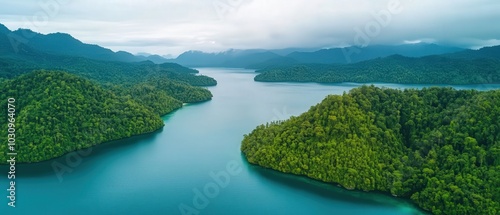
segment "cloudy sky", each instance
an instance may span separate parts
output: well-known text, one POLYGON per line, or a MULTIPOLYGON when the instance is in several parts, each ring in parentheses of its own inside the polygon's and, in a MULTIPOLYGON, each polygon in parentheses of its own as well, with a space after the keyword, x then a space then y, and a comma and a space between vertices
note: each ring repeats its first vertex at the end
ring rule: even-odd
POLYGON ((187 50, 199 50, 213 52, 229 49, 304 47, 341 47, 351 45, 393 44, 414 43, 419 41, 473 48, 500 44, 500 1, 496 0, 321 0, 117 0, 26 0, 22 1, 0 0, 0 22, 12 30, 19 28, 28 28, 41 33, 66 32, 86 43, 96 44, 115 50, 125 50, 133 53, 146 52, 163 55, 170 54, 177 55, 187 50))

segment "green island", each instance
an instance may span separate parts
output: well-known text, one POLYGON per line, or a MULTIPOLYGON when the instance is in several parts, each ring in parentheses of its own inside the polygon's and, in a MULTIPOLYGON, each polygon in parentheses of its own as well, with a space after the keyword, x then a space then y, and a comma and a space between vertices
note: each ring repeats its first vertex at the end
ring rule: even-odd
MULTIPOLYGON (((0 106, 7 107, 7 98, 15 98, 16 113, 15 117, 16 133, 16 149, 18 162, 38 162, 60 156, 68 152, 90 147, 103 142, 155 131, 163 126, 163 120, 151 109, 130 98, 120 97, 90 81, 67 73, 59 72, 37 71, 3 83, 0 89, 0 106)), ((0 122, 2 126, 2 134, 6 132, 8 123, 6 117, 1 117, 0 122)), ((2 152, 0 159, 5 162, 8 156, 2 152)), ((0 150, 7 151, 7 144, 1 144, 0 150)), ((0 136, 0 141, 6 142, 7 134, 0 136)))
MULTIPOLYGON (((72 151, 90 147, 97 144, 155 131, 163 127, 163 122, 160 117, 182 107, 183 103, 203 102, 212 99, 212 94, 206 89, 192 86, 185 82, 177 81, 160 76, 139 83, 122 85, 114 84, 101 84, 97 81, 84 78, 65 72, 58 72, 41 70, 24 74, 12 79, 7 79, 0 83, 0 104, 6 114, 7 101, 10 97, 16 99, 16 150, 18 154, 17 162, 38 162, 57 157, 72 151)), ((0 123, 3 127, 0 141, 7 142, 8 119, 2 116, 0 123)), ((0 157, 3 163, 8 160, 4 152, 0 157)), ((1 144, 0 150, 7 151, 7 144, 1 144)))
MULTIPOLYGON (((483 49, 476 51, 471 51, 454 55, 435 55, 416 58, 397 55, 369 60, 357 63, 347 64, 293 64, 286 66, 271 67, 256 71, 261 73, 254 78, 255 81, 264 82, 306 82, 329 83, 354 82, 359 83, 372 83, 376 82, 408 84, 485 84, 500 83, 500 61, 497 57, 487 58, 476 57, 477 53, 482 53, 483 49)), ((492 56, 500 56, 500 46, 496 46, 488 49, 488 51, 493 52, 492 56)))
POLYGON ((259 126, 245 137, 240 148, 250 163, 282 172, 305 176, 324 182, 341 185, 346 188, 367 191, 382 191, 396 196, 410 199, 422 208, 436 214, 500 214, 500 91, 455 90, 451 88, 433 88, 400 90, 363 86, 342 95, 331 95, 299 116, 283 121, 274 122, 259 126))
MULTIPOLYGON (((66 34, 56 34, 46 35, 30 32, 37 35, 29 43, 12 41, 16 38, 23 36, 23 30, 11 31, 5 28, 0 33, 0 104, 4 113, 8 114, 7 103, 11 97, 15 100, 14 124, 16 149, 18 163, 30 163, 48 160, 76 150, 87 148, 98 144, 155 131, 163 127, 162 116, 182 107, 184 103, 195 103, 211 100, 212 96, 211 91, 202 87, 215 86, 218 81, 208 76, 198 75, 199 71, 173 63, 165 63, 157 64, 150 61, 143 61, 139 58, 130 54, 116 53, 99 46, 85 44, 66 34)), ((0 142, 7 143, 10 118, 0 116, 0 142)), ((1 153, 0 164, 5 164, 8 159, 6 153, 1 153)), ((0 151, 9 152, 7 144, 0 144, 0 151)))

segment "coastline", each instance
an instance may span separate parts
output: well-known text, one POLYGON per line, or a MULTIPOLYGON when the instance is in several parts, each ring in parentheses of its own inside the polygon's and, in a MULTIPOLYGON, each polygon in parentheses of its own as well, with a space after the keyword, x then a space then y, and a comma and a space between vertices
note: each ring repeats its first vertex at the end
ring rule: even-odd
MULTIPOLYGON (((211 101, 211 99, 209 100, 192 103, 185 103, 180 107, 160 116, 159 116, 162 120, 164 122, 161 127, 160 127, 149 132, 142 133, 116 139, 105 141, 106 142, 97 143, 89 147, 85 148, 78 149, 71 151, 66 152, 62 155, 45 160, 33 162, 16 162, 16 164, 39 164, 41 163, 53 161, 62 157, 64 157, 71 153, 77 152, 81 150, 84 150, 92 148, 98 146, 102 146, 112 144, 120 141, 127 140, 135 138, 148 136, 156 133, 160 133, 163 129, 165 125, 165 119, 162 119, 165 117, 172 114, 186 106, 199 104, 205 102, 211 101)), ((7 163, 0 162, 0 167, 7 167, 10 165, 7 163)))
POLYGON ((245 153, 241 152, 245 162, 253 167, 257 167, 277 173, 284 174, 284 175, 297 177, 300 179, 304 179, 309 180, 313 182, 333 188, 337 187, 347 192, 360 192, 365 193, 380 194, 390 198, 403 200, 409 204, 419 209, 419 212, 424 215, 432 215, 432 213, 419 206, 418 204, 407 197, 395 196, 388 192, 376 190, 367 191, 353 188, 353 189, 348 188, 339 183, 335 182, 328 182, 313 178, 306 175, 302 174, 301 175, 287 172, 283 172, 275 169, 259 165, 260 164, 251 163, 246 157, 245 153))
MULTIPOLYGON (((85 150, 98 146, 102 146, 112 144, 121 141, 130 139, 143 137, 157 133, 161 132, 163 130, 164 124, 161 127, 150 132, 143 133, 130 136, 131 137, 125 137, 111 140, 99 143, 96 144, 86 148, 76 149, 78 150, 69 151, 65 153, 60 156, 55 157, 45 160, 34 162, 16 162, 16 164, 28 164, 26 165, 33 164, 38 164, 46 162, 54 161, 55 160, 63 157, 66 156, 71 153, 77 152, 80 150, 85 150)), ((0 167, 6 166, 10 166, 8 164, 0 163, 0 167)))
POLYGON ((467 83, 463 84, 455 83, 409 83, 387 82, 354 82, 350 81, 342 82, 329 82, 307 81, 292 81, 286 80, 288 81, 272 80, 257 80, 254 78, 255 83, 256 82, 265 83, 287 83, 312 84, 310 83, 325 85, 356 85, 360 86, 365 85, 388 85, 392 84, 397 85, 429 85, 425 87, 429 87, 436 86, 442 87, 453 86, 458 86, 465 87, 463 86, 493 85, 500 85, 500 81, 499 83, 467 83))

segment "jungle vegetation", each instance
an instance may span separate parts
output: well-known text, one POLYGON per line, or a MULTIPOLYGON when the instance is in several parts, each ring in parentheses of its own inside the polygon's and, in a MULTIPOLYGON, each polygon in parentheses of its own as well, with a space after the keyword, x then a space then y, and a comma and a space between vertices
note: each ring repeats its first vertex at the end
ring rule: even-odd
POLYGON ((302 175, 325 182, 341 185, 346 188, 370 191, 382 191, 397 196, 411 199, 422 208, 436 214, 499 214, 500 205, 500 91, 455 90, 451 88, 433 88, 400 90, 363 86, 342 95, 331 95, 299 116, 288 119, 259 126, 249 134, 244 136, 241 149, 250 163, 287 173, 302 175))

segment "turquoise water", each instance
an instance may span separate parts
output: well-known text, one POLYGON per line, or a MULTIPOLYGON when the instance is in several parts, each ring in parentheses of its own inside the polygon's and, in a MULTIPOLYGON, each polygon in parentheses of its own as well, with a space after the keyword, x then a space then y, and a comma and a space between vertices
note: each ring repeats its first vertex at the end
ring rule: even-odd
MULTIPOLYGON (((422 214, 417 208, 406 201, 382 194, 353 191, 347 191, 336 186, 318 182, 302 177, 283 174, 248 164, 239 151, 242 137, 260 124, 274 120, 281 120, 308 110, 310 106, 320 102, 327 94, 338 94, 360 85, 347 83, 334 85, 279 83, 259 83, 253 81, 254 71, 240 69, 202 68, 200 72, 218 79, 219 86, 208 88, 215 94, 212 101, 194 105, 187 105, 182 109, 164 117, 166 126, 156 133, 110 143, 42 163, 17 165, 16 209, 7 207, 8 199, 4 197, 0 210, 0 214, 73 214, 182 214, 181 209, 187 214, 331 214, 422 214), (54 165, 66 171, 54 171, 54 165)), ((0 187, 8 189, 7 166, 1 166, 0 170, 6 177, 0 175, 0 187)), ((460 86, 460 88, 482 89, 500 88, 498 85, 460 86)), ((385 84, 376 84, 382 86, 403 88, 409 85, 385 84)), ((422 87, 422 85, 413 85, 409 87, 422 87)), ((2 195, 7 196, 7 190, 2 195)))

